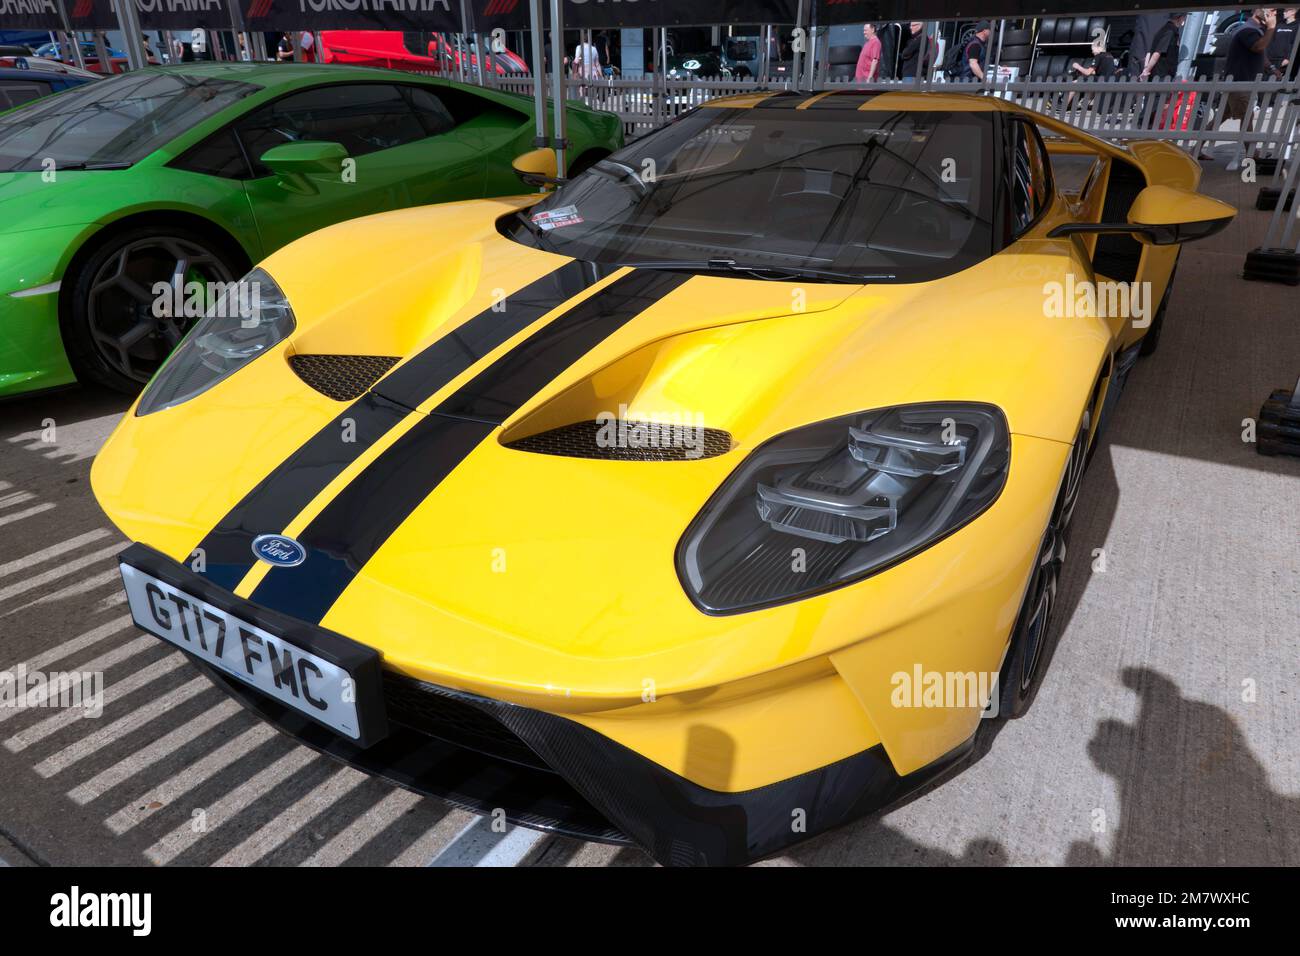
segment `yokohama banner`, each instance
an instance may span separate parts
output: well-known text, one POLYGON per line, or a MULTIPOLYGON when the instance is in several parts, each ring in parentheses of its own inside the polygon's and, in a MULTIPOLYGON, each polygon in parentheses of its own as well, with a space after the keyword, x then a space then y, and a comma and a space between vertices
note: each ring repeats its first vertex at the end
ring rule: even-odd
POLYGON ((63 28, 55 0, 0 0, 0 29, 9 30, 58 30, 63 28))

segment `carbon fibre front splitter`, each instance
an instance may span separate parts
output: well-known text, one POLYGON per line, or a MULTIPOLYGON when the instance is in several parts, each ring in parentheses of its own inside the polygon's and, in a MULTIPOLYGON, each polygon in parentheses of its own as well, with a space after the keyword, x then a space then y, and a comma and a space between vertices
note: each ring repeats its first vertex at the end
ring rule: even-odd
POLYGON ((574 721, 536 710, 431 685, 422 685, 481 710, 512 732, 553 769, 554 773, 503 760, 400 726, 377 745, 362 750, 318 724, 195 661, 214 682, 281 731, 328 756, 403 787, 478 813, 502 811, 512 823, 596 842, 639 845, 662 865, 743 865, 889 805, 958 765, 969 754, 973 738, 923 769, 898 776, 880 745, 811 772, 747 791, 723 792, 703 788, 574 721))

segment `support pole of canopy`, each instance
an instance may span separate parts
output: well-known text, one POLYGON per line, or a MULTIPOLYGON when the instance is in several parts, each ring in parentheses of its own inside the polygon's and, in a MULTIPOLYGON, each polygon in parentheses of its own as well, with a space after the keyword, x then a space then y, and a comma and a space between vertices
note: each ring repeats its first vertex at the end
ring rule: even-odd
POLYGON ((536 131, 534 143, 535 148, 547 147, 546 126, 545 58, 544 49, 543 18, 543 7, 542 0, 530 0, 530 10, 533 84, 536 131))
POLYGON ((64 33, 63 42, 69 44, 73 61, 78 68, 84 69, 85 65, 79 38, 72 28, 66 9, 65 0, 58 0, 58 12, 64 33))
POLYGON ((100 66, 101 73, 106 76, 113 74, 113 66, 109 52, 109 48, 105 31, 101 30, 95 30, 94 35, 96 53, 100 66))
MULTIPOLYGON (((796 42, 792 49, 792 72, 796 90, 799 86, 802 74, 802 55, 796 42)), ((803 27, 804 11, 804 0, 798 0, 795 25, 796 39, 803 27)), ((805 33, 802 43, 806 44, 807 38, 805 33)))
MULTIPOLYGON (((129 69, 133 70, 142 68, 147 65, 147 57, 144 50, 143 38, 134 1, 125 0, 115 4, 116 14, 120 30, 123 34, 129 69)), ((109 67, 111 73, 111 60, 109 67)))
MULTIPOLYGON (((232 30, 234 34, 237 60, 248 61, 254 59, 254 52, 252 48, 251 38, 244 28, 242 17, 242 12, 237 2, 229 2, 229 11, 232 30)), ((318 60, 323 61, 323 57, 318 38, 317 53, 318 60)))
POLYGON ((930 49, 932 22, 925 21, 921 34, 921 42, 918 53, 915 82, 918 88, 922 87, 926 76, 930 49))
POLYGON ((760 40, 761 48, 758 61, 757 81, 761 84, 766 83, 769 70, 769 58, 771 30, 771 24, 763 24, 760 30, 760 40))
POLYGON ((805 87, 809 92, 813 91, 817 84, 816 70, 817 66, 817 11, 815 3, 810 3, 809 29, 806 42, 807 62, 806 68, 807 72, 805 87))
POLYGON ((553 130, 552 145, 556 154, 557 177, 563 178, 566 173, 566 133, 564 55, 564 39, 563 0, 550 0, 553 98, 553 130))

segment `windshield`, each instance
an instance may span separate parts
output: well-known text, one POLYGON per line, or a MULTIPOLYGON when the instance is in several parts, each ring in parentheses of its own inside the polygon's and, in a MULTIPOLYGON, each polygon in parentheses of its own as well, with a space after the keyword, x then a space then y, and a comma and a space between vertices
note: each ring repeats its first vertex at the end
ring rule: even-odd
POLYGON ((859 110, 832 106, 820 108, 699 109, 602 161, 511 221, 510 235, 518 241, 585 260, 668 268, 749 270, 780 278, 783 271, 831 281, 927 281, 965 268, 993 254, 993 120, 989 112, 859 110))
POLYGON ((0 172, 38 171, 50 168, 51 160, 55 169, 128 166, 226 107, 260 88, 252 84, 224 79, 198 78, 171 72, 138 72, 81 87, 31 104, 0 116, 0 172))

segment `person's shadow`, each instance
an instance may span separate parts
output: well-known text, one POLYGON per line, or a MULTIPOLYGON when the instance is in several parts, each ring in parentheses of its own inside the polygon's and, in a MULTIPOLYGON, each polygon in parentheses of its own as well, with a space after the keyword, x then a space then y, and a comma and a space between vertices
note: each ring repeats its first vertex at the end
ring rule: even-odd
MULTIPOLYGON (((1252 751, 1234 716, 1218 706, 1185 698, 1172 680, 1146 667, 1131 667, 1122 671, 1122 682, 1138 694, 1139 710, 1133 725, 1112 719, 1099 722, 1087 750, 1097 768, 1115 778, 1119 789, 1120 817, 1114 837, 1100 840, 1113 848, 1108 855, 1092 842, 1073 842, 1065 862, 1070 865, 1155 865, 1159 866, 1294 865, 1300 858, 1300 798, 1276 791, 1266 769, 1252 751)), ((1259 701, 1241 707, 1268 708, 1264 695, 1277 692, 1261 687, 1259 701)))

